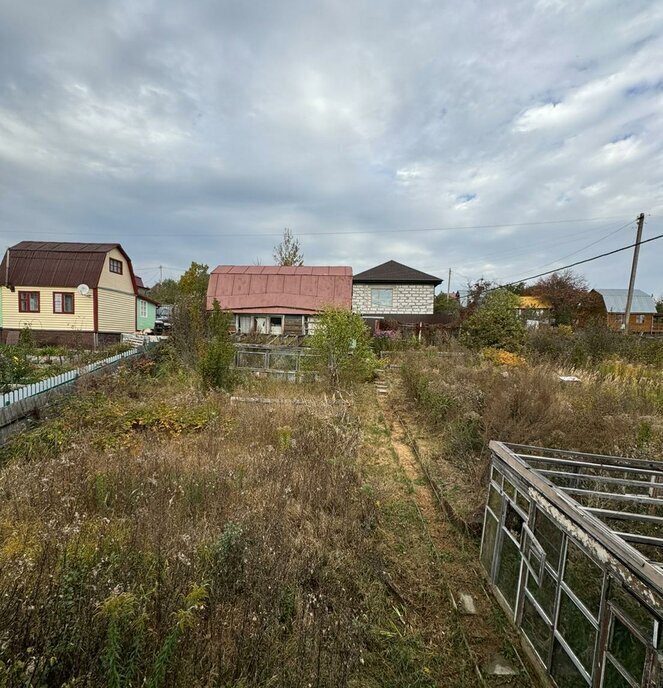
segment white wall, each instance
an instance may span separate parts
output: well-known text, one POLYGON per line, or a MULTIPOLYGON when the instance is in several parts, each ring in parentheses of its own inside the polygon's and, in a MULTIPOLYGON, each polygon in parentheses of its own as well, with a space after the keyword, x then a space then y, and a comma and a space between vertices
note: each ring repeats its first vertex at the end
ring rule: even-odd
POLYGON ((374 315, 405 314, 417 315, 434 314, 434 297, 435 287, 431 284, 367 284, 355 283, 353 287, 352 307, 354 311, 364 315, 374 315), (391 308, 374 307, 371 302, 371 289, 393 289, 393 297, 391 308))

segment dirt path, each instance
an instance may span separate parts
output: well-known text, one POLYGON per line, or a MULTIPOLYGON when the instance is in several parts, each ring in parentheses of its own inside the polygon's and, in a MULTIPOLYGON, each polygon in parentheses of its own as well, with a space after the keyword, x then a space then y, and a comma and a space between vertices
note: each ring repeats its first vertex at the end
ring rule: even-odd
MULTIPOLYGON (((521 653, 516 650, 515 636, 506 631, 508 625, 496 603, 489 594, 479 568, 479 546, 477 540, 466 535, 449 519, 427 479, 406 427, 407 418, 399 416, 394 403, 398 390, 398 381, 395 373, 390 373, 379 383, 378 403, 388 430, 393 454, 409 485, 410 498, 415 504, 421 520, 421 526, 429 540, 433 556, 432 565, 436 568, 445 596, 450 603, 451 624, 452 630, 461 640, 469 664, 473 672, 475 685, 524 687, 534 685, 520 659, 521 653), (495 661, 516 673, 506 675, 493 673, 495 661)), ((462 685, 469 679, 465 676, 462 683, 448 685, 462 685)))

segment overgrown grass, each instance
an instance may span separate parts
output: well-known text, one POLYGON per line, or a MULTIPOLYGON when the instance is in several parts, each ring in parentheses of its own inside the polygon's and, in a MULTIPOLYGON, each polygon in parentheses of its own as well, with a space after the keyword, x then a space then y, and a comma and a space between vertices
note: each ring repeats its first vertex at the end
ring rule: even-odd
POLYGON ((431 351, 407 354, 402 367, 402 376, 407 392, 438 436, 440 455, 465 471, 469 481, 478 485, 484 481, 488 462, 488 442, 493 439, 510 442, 590 452, 651 458, 663 455, 663 377, 660 367, 645 364, 637 365, 614 360, 583 368, 561 369, 549 363, 500 365, 497 357, 492 360, 467 352, 463 355, 445 356, 431 351), (582 382, 566 383, 559 380, 559 372, 574 372, 582 382))
POLYGON ((362 433, 347 398, 324 397, 319 387, 270 384, 265 394, 297 395, 298 404, 231 404, 228 395, 202 392, 199 384, 171 363, 167 370, 150 361, 125 365, 106 377, 90 380, 77 396, 68 398, 39 425, 3 450, 4 465, 0 473, 0 685, 129 686, 433 686, 440 656, 400 619, 382 583, 377 525, 379 497, 367 484, 358 457, 362 433))

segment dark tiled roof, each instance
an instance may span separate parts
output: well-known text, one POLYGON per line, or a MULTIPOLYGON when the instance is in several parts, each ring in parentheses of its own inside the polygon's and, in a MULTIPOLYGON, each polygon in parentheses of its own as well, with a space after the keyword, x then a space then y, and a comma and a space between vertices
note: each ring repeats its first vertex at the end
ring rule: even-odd
POLYGON ((442 281, 440 278, 409 267, 395 261, 391 260, 354 276, 353 282, 358 283, 422 283, 439 285, 442 281))
POLYGON ((127 260, 129 271, 133 275, 130 261, 120 244, 114 243, 40 242, 32 241, 23 241, 9 248, 9 268, 7 272, 7 252, 0 264, 0 283, 15 286, 61 287, 75 287, 83 283, 91 287, 97 287, 104 266, 107 253, 116 248, 120 250, 127 260))

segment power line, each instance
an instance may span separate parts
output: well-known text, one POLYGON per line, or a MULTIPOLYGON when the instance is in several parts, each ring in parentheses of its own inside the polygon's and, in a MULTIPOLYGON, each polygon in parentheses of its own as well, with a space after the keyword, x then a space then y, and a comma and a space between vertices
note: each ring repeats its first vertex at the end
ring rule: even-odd
POLYGON ((579 261, 551 270, 527 277, 522 278, 491 288, 485 291, 493 291, 502 288, 519 284, 520 282, 524 282, 567 269, 590 262, 627 250, 636 246, 651 242, 663 238, 663 234, 658 235, 608 252, 606 252, 590 258, 579 261))
MULTIPOLYGON (((511 222, 481 225, 466 225, 418 228, 383 229, 375 230, 326 231, 318 232, 295 232, 296 237, 309 236, 325 236, 400 233, 437 232, 485 229, 501 229, 511 227, 530 227, 563 224, 592 222, 610 220, 623 220, 624 216, 600 217, 558 220, 523 222, 511 222)), ((283 232, 257 233, 253 234, 241 233, 227 233, 223 234, 207 233, 184 233, 166 234, 162 232, 151 233, 139 232, 131 232, 131 236, 147 236, 170 237, 176 236, 184 238, 191 237, 225 238, 248 237, 254 238, 261 237, 281 237, 283 232)), ((41 232, 41 234, 78 235, 82 232, 41 232)))
POLYGON ((578 254, 586 249, 599 243, 620 231, 632 225, 635 221, 633 220, 621 226, 602 237, 573 252, 548 263, 542 265, 541 267, 545 267, 561 261, 578 254))

